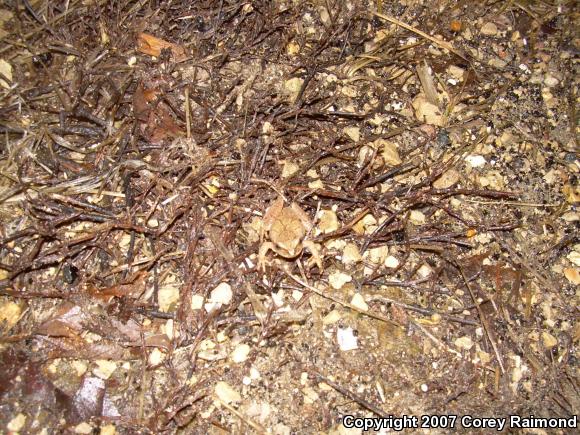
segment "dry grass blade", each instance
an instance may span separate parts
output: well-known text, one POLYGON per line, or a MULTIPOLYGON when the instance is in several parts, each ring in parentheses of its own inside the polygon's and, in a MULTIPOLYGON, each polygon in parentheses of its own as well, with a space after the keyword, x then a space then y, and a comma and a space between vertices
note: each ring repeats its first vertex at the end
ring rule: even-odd
POLYGON ((376 12, 373 14, 378 17, 408 30, 414 33, 455 54, 466 61, 470 62, 466 55, 462 53, 458 50, 451 44, 439 38, 431 36, 426 33, 395 18, 382 13, 376 12))

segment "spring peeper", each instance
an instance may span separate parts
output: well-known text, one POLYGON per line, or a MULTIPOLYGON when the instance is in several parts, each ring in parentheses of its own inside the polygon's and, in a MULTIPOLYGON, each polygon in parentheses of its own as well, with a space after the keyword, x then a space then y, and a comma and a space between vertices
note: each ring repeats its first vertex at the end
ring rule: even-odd
POLYGON ((260 238, 262 241, 266 232, 270 241, 262 243, 259 250, 258 263, 258 268, 264 270, 266 257, 267 253, 271 250, 280 256, 289 259, 297 258, 302 252, 304 247, 313 255, 311 260, 322 270, 322 260, 320 254, 319 246, 307 238, 313 226, 313 225, 306 212, 299 207, 296 203, 291 203, 290 206, 285 206, 283 198, 279 197, 268 209, 265 214, 263 220, 260 238))

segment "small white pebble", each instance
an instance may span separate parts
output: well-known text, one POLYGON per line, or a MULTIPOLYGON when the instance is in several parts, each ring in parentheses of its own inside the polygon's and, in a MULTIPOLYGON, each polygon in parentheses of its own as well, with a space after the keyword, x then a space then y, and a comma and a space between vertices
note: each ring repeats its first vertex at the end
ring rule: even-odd
POLYGON ((250 352, 250 346, 246 344, 239 344, 233 351, 230 356, 231 360, 235 363, 239 363, 244 362, 247 358, 250 352))
POLYGON ((421 388, 421 391, 426 392, 428 391, 428 385, 426 384, 422 384, 420 388, 421 388))
POLYGON ((17 415, 7 424, 7 429, 10 431, 15 432, 19 432, 24 427, 26 420, 26 416, 21 413, 17 415))
POLYGON ((210 301, 216 303, 220 303, 226 305, 230 303, 233 297, 233 293, 230 285, 226 282, 222 282, 215 288, 211 292, 210 297, 210 301))
POLYGON ((350 302, 353 306, 363 311, 368 311, 369 308, 365 301, 363 297, 360 293, 355 293, 350 302))
POLYGON ((350 327, 345 328, 337 328, 337 340, 339 347, 341 351, 346 351, 358 349, 358 340, 354 333, 353 329, 350 327))
POLYGON ((91 434, 93 430, 92 426, 86 422, 83 422, 74 427, 74 431, 75 433, 80 434, 91 434))
POLYGON ((474 168, 483 166, 486 162, 486 160, 483 156, 479 155, 468 155, 465 159, 470 165, 470 166, 474 168))
POLYGON ((297 302, 301 300, 303 296, 303 292, 302 292, 298 290, 293 290, 292 294, 292 298, 297 302))
POLYGON ((395 257, 391 255, 385 259, 384 265, 389 268, 395 268, 399 266, 399 260, 395 257))
POLYGON ((227 404, 234 402, 241 402, 241 396, 234 388, 224 381, 219 381, 214 388, 214 392, 219 399, 223 402, 227 404))

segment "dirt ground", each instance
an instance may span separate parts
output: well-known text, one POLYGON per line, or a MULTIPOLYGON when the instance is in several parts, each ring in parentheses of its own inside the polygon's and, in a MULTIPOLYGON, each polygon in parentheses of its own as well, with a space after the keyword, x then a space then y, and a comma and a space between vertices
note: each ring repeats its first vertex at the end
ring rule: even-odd
MULTIPOLYGON (((580 282, 578 114, 578 11, 576 1, 356 0, 79 1, 11 0, 0 8, 0 433, 201 434, 361 434, 361 428, 348 428, 346 416, 382 418, 384 424, 405 416, 419 420, 407 433, 498 432, 478 427, 470 417, 572 419, 580 413, 578 291, 580 282)), ((523 433, 572 433, 574 429, 530 429, 523 433)), ((517 426, 506 424, 503 433, 518 432, 517 426)))

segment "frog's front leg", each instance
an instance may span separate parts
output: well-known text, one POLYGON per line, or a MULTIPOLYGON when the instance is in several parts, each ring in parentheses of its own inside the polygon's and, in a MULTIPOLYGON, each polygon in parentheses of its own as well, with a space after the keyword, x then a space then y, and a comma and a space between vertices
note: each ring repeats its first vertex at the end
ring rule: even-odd
POLYGON ((303 248, 307 249, 311 254, 311 258, 308 263, 310 267, 312 262, 317 265, 321 272, 323 269, 322 257, 320 253, 320 246, 312 241, 306 239, 303 243, 303 248))
POLYGON ((260 247, 258 255, 258 265, 257 263, 258 270, 265 271, 266 259, 267 253, 271 250, 275 251, 275 246, 273 243, 269 242, 264 242, 260 247))

